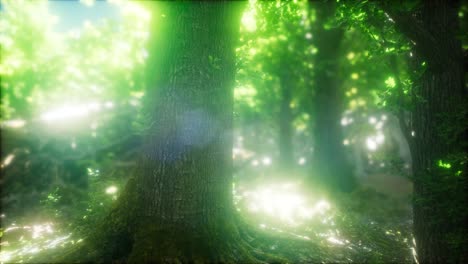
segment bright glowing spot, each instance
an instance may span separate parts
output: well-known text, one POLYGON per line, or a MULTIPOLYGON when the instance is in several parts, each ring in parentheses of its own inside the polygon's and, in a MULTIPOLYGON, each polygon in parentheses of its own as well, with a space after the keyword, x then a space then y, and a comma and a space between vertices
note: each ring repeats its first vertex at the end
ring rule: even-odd
POLYGON ((47 234, 53 233, 52 226, 50 223, 45 223, 47 224, 39 225, 34 225, 33 228, 32 238, 35 239, 43 236, 44 233, 49 233, 47 234))
POLYGON ((341 120, 341 124, 342 126, 346 126, 352 123, 353 121, 353 119, 351 118, 343 117, 341 120))
POLYGON ((376 119, 375 117, 370 117, 369 120, 370 125, 371 124, 375 124, 377 120, 376 119))
POLYGON ((355 56, 355 53, 351 52, 347 54, 347 58, 348 60, 352 60, 355 56))
POLYGON ((411 131, 411 136, 414 137, 415 137, 415 131, 411 131))
POLYGON ((107 102, 105 102, 104 106, 107 108, 113 108, 114 105, 113 102, 109 101, 107 102))
MULTIPOLYGON (((130 92, 130 95, 133 97, 138 98, 138 99, 143 97, 145 93, 143 92, 145 91, 134 91, 130 92)), ((111 101, 110 103, 112 103, 111 101)))
POLYGON ((80 4, 81 3, 86 6, 88 7, 92 7, 94 4, 95 0, 80 0, 80 4))
POLYGON ((2 126, 4 126, 14 128, 18 128, 23 127, 26 123, 27 122, 23 120, 19 120, 20 119, 16 120, 9 120, 2 122, 2 126))
POLYGON ((5 229, 5 232, 7 232, 21 228, 17 226, 15 226, 15 224, 12 225, 14 226, 8 227, 9 228, 5 229))
POLYGON ((263 164, 266 165, 270 165, 271 163, 271 158, 267 157, 264 157, 262 161, 263 164))
POLYGON ((45 121, 51 121, 69 118, 74 117, 80 117, 88 115, 89 111, 88 107, 82 106, 78 106, 74 107, 65 107, 51 111, 47 112, 40 117, 45 121))
POLYGON ((393 77, 389 77, 385 80, 385 85, 386 83, 387 87, 392 88, 396 86, 396 83, 394 78, 393 77))
POLYGON ((71 234, 68 234, 68 235, 60 237, 58 237, 49 241, 50 242, 46 245, 44 246, 47 248, 54 248, 62 242, 63 242, 71 236, 71 234))
POLYGON ((304 165, 306 163, 306 159, 303 157, 301 157, 298 162, 299 165, 304 165))
POLYGON ((351 144, 350 143, 348 139, 344 139, 346 140, 343 140, 343 145, 347 146, 347 145, 351 144))
POLYGON ((444 168, 449 169, 451 168, 451 164, 450 163, 446 163, 441 160, 438 160, 438 166, 444 168))
POLYGON ((233 149, 233 159, 241 158, 242 159, 246 159, 254 155, 254 153, 250 151, 243 148, 239 148, 235 147, 233 149))
POLYGON ((412 240, 413 244, 413 247, 411 247, 411 251, 412 251, 413 258, 416 264, 419 264, 418 257, 417 259, 416 243, 414 236, 412 240))
POLYGON ((253 2, 250 2, 250 7, 249 5, 248 11, 244 12, 244 13, 241 20, 242 25, 247 31, 252 32, 256 30, 257 28, 256 21, 255 17, 256 13, 255 7, 253 2))
POLYGON ((353 80, 357 80, 359 78, 359 74, 357 73, 353 73, 352 72, 351 77, 353 80))
POLYGON ((12 257, 12 253, 5 251, 1 251, 0 254, 0 262, 3 263, 10 261, 12 257))
POLYGON ((258 160, 253 160, 252 163, 253 166, 258 166, 259 164, 258 160))
POLYGON ((306 33, 305 38, 308 39, 312 39, 312 34, 310 33, 306 33))
POLYGON ((253 107, 257 104, 255 98, 257 94, 257 90, 252 86, 251 85, 247 85, 247 86, 236 87, 234 90, 234 96, 235 100, 237 100, 244 101, 248 106, 253 107))
POLYGON ((381 133, 379 133, 376 137, 375 139, 376 143, 380 145, 381 144, 383 143, 385 138, 383 134, 381 133))
MULTIPOLYGON (((148 21, 151 17, 150 13, 146 10, 137 4, 131 1, 121 0, 107 0, 110 4, 114 4, 120 7, 121 11, 124 16, 130 16, 134 17, 148 21)), ((138 26, 141 27, 141 23, 139 23, 138 26)))
POLYGON ((316 202, 315 209, 320 212, 318 213, 323 213, 328 210, 330 209, 330 205, 327 201, 323 200, 320 200, 317 204, 316 202))
POLYGON ((77 145, 75 141, 74 140, 71 144, 71 148, 74 149, 76 149, 77 145))
POLYGON ((345 243, 345 242, 335 237, 331 236, 327 238, 327 242, 328 241, 333 244, 342 245, 346 244, 345 243))
POLYGON ((373 138, 369 137, 366 140, 366 146, 369 150, 374 151, 377 149, 377 144, 373 138))
POLYGON ((304 196, 295 190, 295 183, 284 183, 282 184, 276 184, 260 188, 250 192, 245 192, 243 196, 248 199, 248 210, 251 212, 265 214, 269 216, 274 217, 281 221, 291 225, 299 225, 301 220, 309 219, 318 214, 322 215, 331 207, 326 201, 322 200, 318 201, 313 207, 308 207, 304 196))
POLYGON ((116 186, 111 186, 107 188, 105 192, 107 193, 105 194, 115 194, 117 191, 118 190, 116 186))
POLYGON ((10 154, 4 159, 4 160, 2 164, 1 163, 1 168, 3 168, 7 166, 14 160, 15 156, 16 155, 10 154))
POLYGON ((266 227, 266 226, 267 225, 263 224, 258 225, 263 229, 267 228, 266 227))

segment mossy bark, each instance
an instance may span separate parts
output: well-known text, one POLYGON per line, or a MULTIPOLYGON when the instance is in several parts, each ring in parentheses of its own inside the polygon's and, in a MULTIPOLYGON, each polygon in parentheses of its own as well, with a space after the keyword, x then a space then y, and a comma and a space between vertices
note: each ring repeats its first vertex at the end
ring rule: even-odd
POLYGON ((407 131, 412 154, 414 177, 414 233, 419 263, 466 263, 468 259, 467 248, 468 244, 466 223, 468 219, 468 212, 466 208, 467 194, 466 188, 467 184, 467 117, 466 104, 468 97, 465 80, 465 73, 461 40, 457 36, 459 32, 459 20, 458 13, 461 1, 426 0, 413 12, 402 12, 392 6, 382 5, 395 22, 396 27, 413 42, 419 69, 421 64, 426 65, 422 76, 415 80, 412 97, 414 105, 411 111, 412 118, 409 126, 415 132, 407 131))
MULTIPOLYGON (((153 36, 150 41, 150 55, 148 65, 148 88, 155 91, 147 102, 151 102, 150 125, 145 139, 146 143, 133 177, 116 206, 102 224, 100 230, 90 236, 80 251, 85 254, 77 261, 145 263, 167 263, 206 262, 245 263, 259 262, 243 236, 232 200, 232 90, 234 83, 234 54, 242 2, 164 2, 148 3, 153 13, 153 36)), ((73 261, 79 256, 74 253, 67 259, 73 261)))

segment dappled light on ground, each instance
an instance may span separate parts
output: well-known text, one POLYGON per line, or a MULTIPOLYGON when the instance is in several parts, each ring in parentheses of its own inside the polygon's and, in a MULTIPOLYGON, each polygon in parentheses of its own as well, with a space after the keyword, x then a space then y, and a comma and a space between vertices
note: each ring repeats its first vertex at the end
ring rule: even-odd
POLYGON ((286 182, 286 183, 267 184, 251 190, 245 190, 240 193, 235 193, 239 203, 245 203, 249 213, 260 216, 265 214, 269 217, 276 218, 280 221, 289 225, 296 226, 301 224, 301 223, 314 217, 323 217, 330 208, 330 204, 326 200, 322 199, 311 201, 311 198, 304 194, 299 192, 297 183, 286 182))
POLYGON ((288 234, 296 238, 307 240, 311 240, 311 237, 320 239, 334 245, 344 245, 347 240, 341 237, 334 220, 335 210, 332 206, 325 198, 318 195, 309 194, 301 189, 299 183, 291 182, 276 182, 278 183, 262 184, 258 186, 240 186, 234 189, 234 198, 239 211, 252 220, 261 229, 268 230, 275 232, 288 234))
POLYGON ((38 254, 44 251, 56 248, 64 247, 67 245, 72 245, 76 243, 81 243, 83 239, 71 240, 71 233, 67 233, 60 229, 56 229, 56 224, 52 222, 36 222, 38 223, 22 224, 13 223, 5 228, 2 233, 0 259, 0 263, 18 263, 29 262, 34 263, 33 258, 38 254))
MULTIPOLYGON (((279 181, 271 183, 260 182, 255 184, 241 182, 233 186, 234 201, 239 212, 253 225, 259 229, 278 237, 293 239, 316 245, 333 255, 330 259, 334 261, 339 261, 359 263, 371 258, 401 262, 410 262, 414 253, 414 246, 411 242, 411 233, 409 233, 409 225, 404 226, 390 219, 380 219, 382 213, 391 212, 390 200, 386 200, 380 195, 374 192, 364 191, 366 199, 358 194, 344 197, 343 204, 338 205, 334 204, 341 199, 331 201, 318 191, 306 190, 300 182, 284 181, 279 181), (347 202, 354 200, 358 203, 368 203, 369 209, 357 208, 347 202), (375 206, 379 206, 379 210, 371 209, 375 206), (384 255, 387 251, 396 253, 384 255), (367 212, 361 210, 372 210, 367 212), (387 208, 383 205, 387 203, 387 208)), ((290 251, 283 244, 280 248, 278 240, 272 240, 269 249, 275 252, 290 251)), ((302 262, 307 260, 305 252, 302 262)))

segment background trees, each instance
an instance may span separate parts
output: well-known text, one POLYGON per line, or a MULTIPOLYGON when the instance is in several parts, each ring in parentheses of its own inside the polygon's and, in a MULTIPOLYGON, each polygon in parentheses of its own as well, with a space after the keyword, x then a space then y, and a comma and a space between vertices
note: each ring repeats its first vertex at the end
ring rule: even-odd
POLYGON ((345 93, 343 85, 343 79, 339 66, 343 52, 341 47, 344 36, 344 27, 336 25, 335 14, 335 3, 310 2, 311 7, 310 9, 315 15, 314 42, 317 52, 314 57, 313 84, 313 106, 310 113, 313 117, 314 152, 314 164, 326 183, 333 188, 342 191, 351 191, 355 186, 355 181, 349 161, 346 157, 343 142, 344 138, 340 120, 341 121, 345 106, 345 93))

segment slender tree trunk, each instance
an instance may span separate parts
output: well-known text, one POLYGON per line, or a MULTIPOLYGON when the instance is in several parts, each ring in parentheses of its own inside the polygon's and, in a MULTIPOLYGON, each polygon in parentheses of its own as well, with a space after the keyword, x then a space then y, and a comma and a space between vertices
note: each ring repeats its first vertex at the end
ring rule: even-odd
POLYGON ((326 29, 325 25, 329 19, 334 18, 335 4, 332 2, 317 2, 311 2, 311 8, 315 8, 317 28, 315 34, 315 44, 317 49, 317 53, 315 58, 314 87, 315 94, 311 116, 313 121, 314 151, 314 170, 315 174, 320 175, 326 184, 335 189, 343 191, 349 191, 353 189, 355 184, 354 177, 348 161, 345 155, 345 150, 343 144, 342 128, 340 124, 342 113, 344 110, 344 91, 342 90, 340 77, 338 74, 340 57, 341 55, 340 48, 344 32, 342 28, 334 28, 326 29))
POLYGON ((467 157, 467 115, 466 104, 468 98, 464 80, 463 55, 460 40, 456 37, 458 33, 458 13, 459 3, 455 1, 432 0, 424 2, 418 16, 398 12, 390 8, 385 11, 393 18, 399 30, 415 43, 414 48, 418 56, 428 66, 420 79, 415 81, 411 127, 414 132, 414 136, 408 131, 413 162, 414 182, 414 233, 419 263, 468 263, 468 243, 466 198, 467 190, 466 169, 467 157))
MULTIPOLYGON (((280 73, 279 79, 280 79, 281 100, 280 104, 279 125, 279 141, 280 163, 282 169, 287 170, 291 169, 294 163, 293 142, 292 144, 293 136, 292 119, 293 119, 290 105, 292 98, 292 94, 291 77, 288 70, 280 73)), ((288 69, 288 65, 284 65, 284 69, 288 69)))

